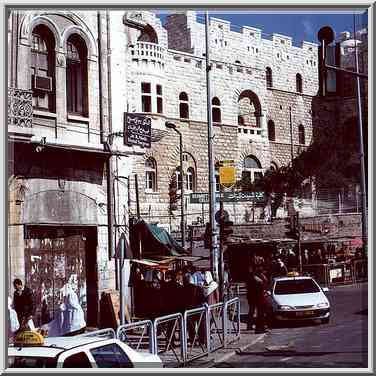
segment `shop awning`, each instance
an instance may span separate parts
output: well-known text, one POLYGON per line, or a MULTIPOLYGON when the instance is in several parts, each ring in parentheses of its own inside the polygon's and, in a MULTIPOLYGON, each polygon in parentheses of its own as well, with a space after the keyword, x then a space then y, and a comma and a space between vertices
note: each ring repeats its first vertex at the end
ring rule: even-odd
POLYGON ((146 223, 144 220, 140 220, 133 226, 133 230, 137 238, 140 239, 141 245, 141 257, 143 258, 152 259, 157 256, 176 256, 187 255, 188 253, 184 248, 177 243, 165 229, 153 224, 146 223))

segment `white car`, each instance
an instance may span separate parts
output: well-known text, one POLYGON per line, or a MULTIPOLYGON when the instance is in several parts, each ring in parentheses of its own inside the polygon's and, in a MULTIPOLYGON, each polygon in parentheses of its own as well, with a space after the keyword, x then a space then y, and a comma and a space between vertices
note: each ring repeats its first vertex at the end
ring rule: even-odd
POLYGON ((322 323, 328 323, 330 318, 330 304, 324 292, 328 291, 327 287, 322 289, 314 279, 310 277, 279 277, 274 279, 271 292, 273 315, 274 319, 279 320, 321 320, 322 323))
POLYGON ((138 367, 155 368, 163 367, 162 362, 158 355, 138 352, 133 349, 119 340, 114 338, 101 338, 93 332, 87 334, 69 337, 46 337, 42 345, 24 346, 17 344, 8 346, 8 367, 11 368, 134 368, 138 367))

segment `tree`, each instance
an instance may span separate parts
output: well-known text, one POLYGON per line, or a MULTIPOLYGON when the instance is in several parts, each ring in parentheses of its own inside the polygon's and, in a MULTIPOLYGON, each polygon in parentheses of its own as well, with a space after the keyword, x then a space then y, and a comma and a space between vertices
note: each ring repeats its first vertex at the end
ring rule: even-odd
POLYGON ((181 196, 177 194, 177 182, 176 175, 174 172, 171 176, 169 184, 169 214, 173 216, 175 216, 174 215, 173 211, 177 210, 177 204, 180 199, 181 196))

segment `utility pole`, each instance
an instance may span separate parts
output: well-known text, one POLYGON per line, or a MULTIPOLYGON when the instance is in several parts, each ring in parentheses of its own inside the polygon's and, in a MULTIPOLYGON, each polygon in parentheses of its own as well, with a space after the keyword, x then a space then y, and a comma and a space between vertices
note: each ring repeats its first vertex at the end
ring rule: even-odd
POLYGON ((291 155, 291 167, 293 167, 294 152, 293 143, 293 130, 292 117, 292 113, 291 106, 289 106, 289 114, 290 132, 290 137, 291 155))
MULTIPOLYGON (((359 152, 361 172, 361 181, 362 215, 362 234, 363 246, 366 247, 367 241, 367 201, 366 192, 365 169, 364 147, 363 130, 363 121, 361 97, 360 78, 358 74, 356 77, 357 110, 358 114, 359 147, 359 152)), ((355 14, 354 16, 354 29, 355 51, 355 57, 356 73, 359 73, 359 67, 357 43, 355 29, 355 14)), ((366 249, 363 250, 366 251, 366 249)))
POLYGON ((205 19, 205 29, 206 51, 206 75, 207 97, 207 110, 208 132, 208 159, 209 181, 209 219, 211 235, 210 249, 211 255, 211 268, 214 280, 218 281, 218 258, 217 235, 215 220, 215 177, 214 164, 213 141, 213 131, 212 116, 211 101, 210 78, 211 65, 209 51, 210 53, 209 26, 209 16, 206 10, 205 19))

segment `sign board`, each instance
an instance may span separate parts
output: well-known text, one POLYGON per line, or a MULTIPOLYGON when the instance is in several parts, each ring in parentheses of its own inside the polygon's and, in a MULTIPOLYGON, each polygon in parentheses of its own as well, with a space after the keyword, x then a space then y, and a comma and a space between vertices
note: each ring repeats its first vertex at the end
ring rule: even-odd
MULTIPOLYGON (((265 196, 264 192, 216 192, 216 202, 245 202, 249 201, 254 202, 265 202, 265 196)), ((199 203, 204 204, 209 203, 209 193, 190 193, 190 203, 199 203)))
POLYGON ((231 166, 226 166, 224 167, 219 167, 219 172, 220 184, 225 185, 231 185, 235 184, 236 180, 236 171, 235 167, 231 166))
POLYGON ((151 148, 151 118, 139 114, 133 113, 124 113, 124 144, 132 146, 139 146, 145 148, 151 148))
POLYGON ((234 166, 235 162, 234 160, 222 160, 218 162, 219 167, 234 166))

